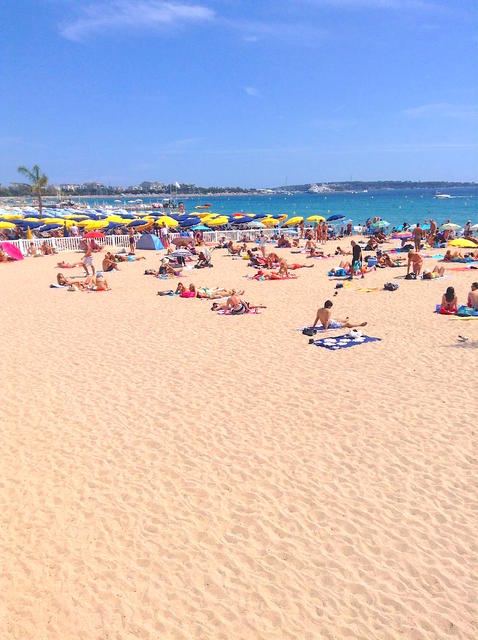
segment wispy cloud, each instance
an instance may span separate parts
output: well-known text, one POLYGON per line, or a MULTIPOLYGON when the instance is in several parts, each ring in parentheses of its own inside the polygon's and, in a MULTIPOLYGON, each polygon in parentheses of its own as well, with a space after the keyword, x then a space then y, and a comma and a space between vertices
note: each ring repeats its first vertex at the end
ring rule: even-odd
POLYGON ((445 118, 465 120, 473 120, 478 119, 478 106, 470 105, 456 105, 448 103, 432 103, 409 108, 402 111, 402 115, 411 118, 419 118, 432 116, 436 116, 445 118))
POLYGON ((210 21, 215 18, 215 11, 203 5, 178 3, 159 0, 110 0, 83 6, 78 17, 60 26, 60 32, 65 38, 76 41, 81 41, 93 34, 111 32, 121 30, 153 29, 166 26, 170 28, 188 23, 210 21))
POLYGON ((317 44, 321 44, 328 35, 328 32, 322 28, 314 25, 296 21, 292 22, 245 19, 233 19, 223 18, 218 22, 224 27, 237 32, 241 35, 244 42, 275 41, 283 43, 287 42, 289 46, 292 45, 312 46, 317 44))
POLYGON ((259 97, 260 95, 258 89, 252 86, 245 86, 243 89, 245 93, 249 96, 254 97, 259 97))

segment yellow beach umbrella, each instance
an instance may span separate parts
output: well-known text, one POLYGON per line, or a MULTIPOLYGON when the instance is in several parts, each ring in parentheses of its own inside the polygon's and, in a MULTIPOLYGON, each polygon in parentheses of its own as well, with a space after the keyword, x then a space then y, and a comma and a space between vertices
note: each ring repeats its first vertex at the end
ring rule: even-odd
POLYGON ((202 221, 203 221, 208 218, 213 217, 217 217, 219 214, 211 212, 195 212, 194 215, 196 215, 200 217, 202 221))
POLYGON ((478 248, 478 245, 471 241, 467 239, 463 238, 459 238, 457 239, 451 240, 448 244, 448 246, 451 246, 463 248, 478 248))
POLYGON ((87 224, 80 225, 82 226, 86 229, 91 230, 95 229, 104 228, 108 226, 109 222, 105 220, 89 220, 87 224))
POLYGON ((261 220, 261 223, 265 225, 267 227, 271 227, 276 226, 280 223, 279 222, 277 219, 270 217, 266 217, 261 220))
POLYGON ((1 221, 0 224, 0 228, 3 229, 14 229, 16 225, 13 223, 6 221, 1 221))
POLYGON ((6 220, 12 220, 23 219, 23 215, 21 214, 3 214, 1 217, 6 220))
POLYGON ((228 217, 224 216, 219 216, 214 218, 203 221, 205 225, 212 227, 225 225, 229 223, 229 221, 228 217))
POLYGON ((321 222, 325 221, 325 217, 318 215, 312 215, 307 218, 308 221, 313 222, 321 222))
POLYGON ((173 218, 169 216, 162 216, 157 218, 157 222, 160 226, 164 223, 169 227, 177 227, 179 223, 178 221, 173 218))
POLYGON ((303 221, 303 216, 295 216, 291 218, 284 223, 284 226, 293 226, 298 224, 303 221))

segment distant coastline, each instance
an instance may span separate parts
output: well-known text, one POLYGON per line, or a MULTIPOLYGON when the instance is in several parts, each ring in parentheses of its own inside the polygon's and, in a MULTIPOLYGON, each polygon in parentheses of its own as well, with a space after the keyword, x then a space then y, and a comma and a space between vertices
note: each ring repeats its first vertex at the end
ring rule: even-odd
MULTIPOLYGON (((103 198, 131 199, 146 198, 154 199, 203 198, 251 196, 285 195, 309 193, 314 194, 355 193, 370 191, 384 191, 430 189, 440 191, 450 189, 478 187, 478 182, 426 181, 359 181, 325 182, 318 182, 262 188, 222 187, 217 186, 203 187, 191 184, 165 185, 160 189, 151 191, 142 187, 143 183, 138 186, 123 187, 102 185, 98 183, 86 183, 75 185, 49 185, 44 193, 47 200, 52 198, 65 200, 82 198, 86 199, 103 198)), ((9 186, 0 185, 0 201, 29 197, 29 185, 14 184, 9 186)))

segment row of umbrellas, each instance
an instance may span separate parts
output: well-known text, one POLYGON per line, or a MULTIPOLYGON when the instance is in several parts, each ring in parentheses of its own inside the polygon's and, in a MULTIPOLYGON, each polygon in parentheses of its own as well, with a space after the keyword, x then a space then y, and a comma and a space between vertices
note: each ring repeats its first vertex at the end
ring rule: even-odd
POLYGON ((345 216, 339 215, 332 215, 327 218, 317 214, 306 217, 302 216, 294 216, 289 219, 287 214, 258 214, 239 212, 226 215, 205 211, 195 211, 191 214, 173 215, 165 215, 161 213, 148 213, 140 217, 124 210, 106 211, 101 209, 80 211, 70 210, 45 210, 41 219, 37 211, 28 207, 28 209, 0 213, 0 229, 12 229, 17 226, 44 231, 54 230, 66 226, 67 230, 74 225, 86 231, 97 229, 109 231, 121 226, 133 227, 139 231, 144 230, 156 223, 160 225, 166 225, 171 228, 179 227, 195 230, 202 230, 229 225, 244 225, 254 228, 272 227, 280 225, 287 226, 295 226, 303 222, 307 224, 325 221, 332 223, 345 220, 345 216))

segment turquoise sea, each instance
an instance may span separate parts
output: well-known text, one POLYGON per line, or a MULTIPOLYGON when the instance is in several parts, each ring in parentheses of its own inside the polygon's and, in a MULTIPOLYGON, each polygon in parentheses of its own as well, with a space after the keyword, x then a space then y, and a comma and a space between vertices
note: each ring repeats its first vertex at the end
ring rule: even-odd
MULTIPOLYGON (((453 196, 446 199, 438 199, 434 197, 437 192, 429 189, 385 190, 353 193, 311 194, 232 196, 194 197, 177 198, 184 203, 188 212, 193 211, 196 205, 211 203, 210 212, 230 214, 234 212, 273 213, 285 213, 289 215, 302 215, 306 217, 313 214, 329 215, 341 214, 353 220, 354 224, 364 223, 368 217, 380 216, 396 227, 406 221, 412 224, 432 217, 440 224, 448 220, 463 225, 470 218, 473 224, 478 223, 478 187, 449 189, 441 192, 453 196)), ((117 197, 89 200, 91 205, 113 204, 117 197)), ((142 197, 145 204, 161 201, 161 198, 142 197)), ((132 197, 121 199, 125 205, 132 197)), ((122 206, 116 202, 116 206, 122 206)))

